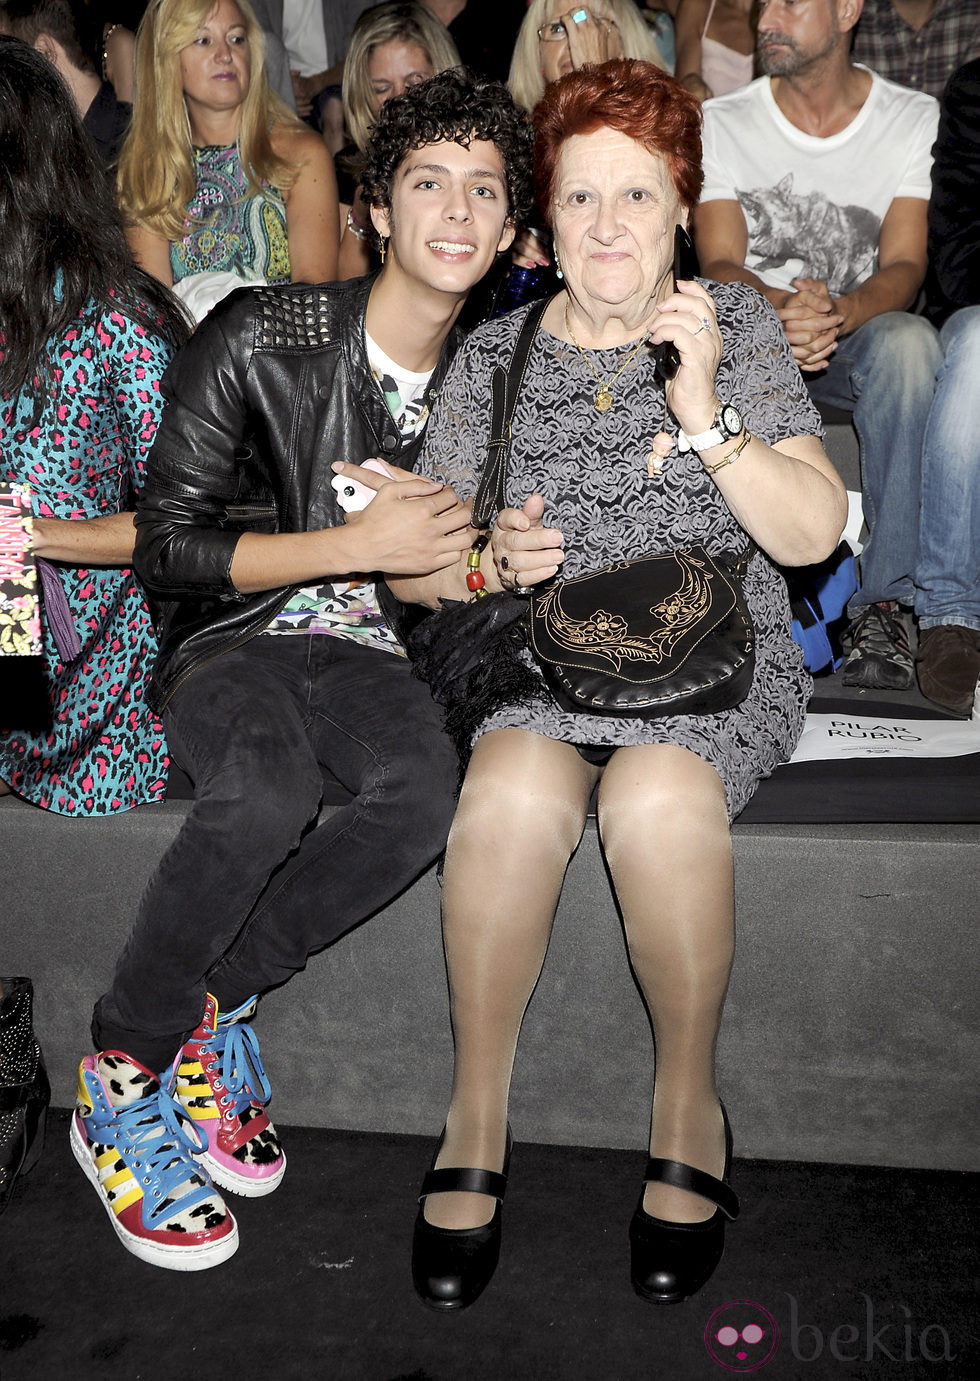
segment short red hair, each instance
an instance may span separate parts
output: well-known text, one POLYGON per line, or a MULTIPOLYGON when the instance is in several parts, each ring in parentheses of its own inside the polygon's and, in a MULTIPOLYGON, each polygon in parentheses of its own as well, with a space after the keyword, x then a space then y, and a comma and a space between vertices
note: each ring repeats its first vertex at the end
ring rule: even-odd
POLYGON ((602 128, 612 128, 643 145, 650 152, 663 157, 681 204, 689 211, 698 203, 703 182, 701 134, 702 119, 700 102, 677 81, 652 64, 641 60, 623 58, 569 72, 546 88, 545 95, 533 111, 535 187, 539 208, 547 215, 551 204, 556 168, 561 147, 569 137, 588 134, 602 128))

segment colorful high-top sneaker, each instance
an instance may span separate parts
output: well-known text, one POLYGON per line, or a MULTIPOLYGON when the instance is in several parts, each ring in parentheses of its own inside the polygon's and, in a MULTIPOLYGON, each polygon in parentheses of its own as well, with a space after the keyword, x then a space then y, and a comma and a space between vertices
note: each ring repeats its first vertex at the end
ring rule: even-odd
POLYGON ((164 1085, 149 1069, 115 1050, 85 1057, 79 1066, 78 1099, 70 1130, 71 1148, 80 1166, 96 1188, 116 1232, 126 1249, 146 1262, 172 1270, 191 1271, 207 1269, 231 1257, 238 1248, 238 1226, 195 1158, 207 1143, 173 1099, 173 1070, 164 1085))
POLYGON ((260 1057, 258 1039, 245 1020, 254 1011, 254 999, 227 1014, 218 1013, 215 999, 208 993, 204 1018, 183 1048, 177 1067, 176 1097, 192 1118, 209 1143, 201 1159, 212 1179, 225 1190, 253 1198, 273 1192, 283 1177, 286 1162, 274 1127, 263 1108, 272 1094, 260 1057))

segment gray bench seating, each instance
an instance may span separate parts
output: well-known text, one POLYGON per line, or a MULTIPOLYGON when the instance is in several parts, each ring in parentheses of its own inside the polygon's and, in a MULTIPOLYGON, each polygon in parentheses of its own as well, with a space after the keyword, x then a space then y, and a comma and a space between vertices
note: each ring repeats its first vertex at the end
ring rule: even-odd
MULTIPOLYGON (((974 934, 980 885, 980 827, 974 824, 735 824, 738 953, 719 1051, 721 1085, 735 1123, 738 1154, 768 1158, 977 1169, 976 1126, 978 948, 974 934)), ((431 870, 375 918, 317 957, 286 987, 265 997, 256 1023, 274 1090, 273 1116, 282 1123, 435 1135, 441 1125, 449 1087, 451 1048, 435 871, 431 870)), ((177 800, 107 819, 65 820, 9 798, 0 801, 0 848, 5 866, 0 941, 0 972, 31 974, 37 989, 37 1025, 50 1068, 55 1104, 71 1105, 78 1059, 87 1049, 91 1005, 108 983, 147 878, 190 808, 177 800)), ((525 1024, 515 1077, 511 1119, 519 1139, 640 1149, 645 1141, 652 1073, 650 1035, 643 1006, 629 972, 622 932, 591 822, 567 876, 547 964, 525 1024)), ((855 488, 856 448, 853 432, 839 421, 829 428, 828 447, 855 488)))

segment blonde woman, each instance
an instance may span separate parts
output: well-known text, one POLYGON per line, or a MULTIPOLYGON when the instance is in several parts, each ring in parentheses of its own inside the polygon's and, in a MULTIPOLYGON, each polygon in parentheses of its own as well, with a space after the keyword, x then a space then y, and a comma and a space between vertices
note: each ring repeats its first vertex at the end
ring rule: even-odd
POLYGON ((269 88, 263 69, 263 34, 246 0, 162 0, 148 9, 138 34, 136 99, 131 130, 121 155, 117 182, 131 246, 138 263, 168 286, 202 272, 234 274, 246 281, 324 281, 336 278, 338 245, 336 184, 331 159, 321 139, 298 120, 269 88))
POLYGON ((543 96, 546 84, 589 63, 602 63, 612 58, 625 56, 649 61, 662 68, 666 65, 649 26, 633 0, 588 0, 588 5, 573 5, 567 0, 531 0, 516 42, 507 85, 518 103, 530 112, 543 96))
POLYGON ((338 278, 342 280, 366 274, 378 265, 373 248, 377 240, 358 185, 359 165, 378 114, 384 102, 443 70, 462 65, 455 44, 445 27, 422 3, 389 3, 376 6, 362 15, 356 23, 344 67, 343 92, 344 121, 352 142, 337 155, 335 160, 340 202, 340 253, 338 278))
MULTIPOLYGON (((516 42, 507 85, 517 103, 530 112, 543 97, 546 85, 571 71, 619 57, 643 59, 665 70, 666 64, 646 20, 632 0, 590 0, 587 6, 570 5, 568 0, 531 0, 516 42)), ((548 268, 551 264, 548 233, 529 227, 522 229, 512 247, 512 263, 521 268, 548 268)))

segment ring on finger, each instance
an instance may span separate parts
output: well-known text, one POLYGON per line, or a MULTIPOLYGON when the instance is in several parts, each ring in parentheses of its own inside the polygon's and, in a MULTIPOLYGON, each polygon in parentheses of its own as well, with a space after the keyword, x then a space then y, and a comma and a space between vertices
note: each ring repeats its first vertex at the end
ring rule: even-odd
POLYGON ((500 564, 502 570, 509 570, 509 562, 508 558, 505 554, 501 559, 500 564))
POLYGON ((702 317, 700 324, 693 334, 695 336, 704 330, 710 330, 711 324, 711 320, 707 317, 702 317))

